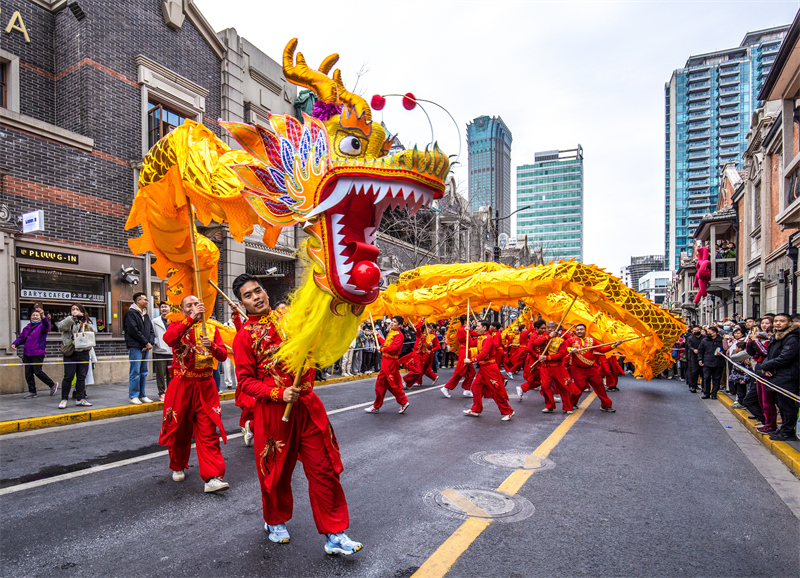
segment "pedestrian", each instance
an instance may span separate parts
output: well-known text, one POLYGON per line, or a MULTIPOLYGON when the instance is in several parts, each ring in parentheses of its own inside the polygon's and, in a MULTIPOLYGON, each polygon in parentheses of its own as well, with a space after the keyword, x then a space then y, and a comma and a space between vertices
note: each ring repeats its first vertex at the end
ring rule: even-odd
POLYGON ((172 360, 172 349, 164 342, 163 337, 171 323, 167 317, 171 310, 171 305, 163 300, 159 305, 159 311, 160 315, 153 320, 153 324, 155 339, 155 343, 153 349, 153 364, 156 376, 156 382, 160 401, 164 401, 165 393, 170 377, 169 367, 172 360))
POLYGON ((91 346, 87 344, 86 335, 91 333, 90 319, 82 304, 71 304, 69 315, 56 324, 62 335, 61 351, 64 362, 64 375, 62 381, 62 387, 61 400, 58 407, 62 409, 66 409, 71 389, 70 385, 75 378, 76 400, 76 406, 91 406, 92 404, 85 399, 85 391, 86 379, 89 368, 91 346), (76 337, 79 333, 81 337, 76 344, 76 337))
POLYGON ((690 392, 697 393, 698 379, 702 374, 702 369, 700 365, 698 356, 699 352, 699 346, 702 340, 701 328, 694 324, 685 339, 685 349, 687 361, 686 380, 690 392))
POLYGON ((265 530, 273 543, 288 544, 291 538, 286 524, 293 516, 292 473, 299 458, 307 479, 312 514, 318 532, 326 537, 324 549, 327 554, 353 554, 363 548, 361 544, 350 539, 345 532, 349 525, 349 513, 345 496, 339 477, 343 469, 337 440, 323 403, 313 390, 314 369, 310 369, 301 376, 297 386, 283 387, 295 383, 294 377, 272 356, 280 350, 282 339, 269 314, 268 296, 256 277, 244 273, 234 280, 233 290, 248 313, 248 323, 238 332, 234 341, 238 383, 243 392, 255 400, 254 415, 255 455, 265 530), (287 403, 294 405, 286 415, 287 403))
POLYGON ((133 303, 126 313, 123 322, 125 341, 128 351, 130 364, 129 375, 129 399, 132 404, 138 405, 152 402, 145 394, 145 384, 147 373, 147 358, 155 343, 155 332, 149 315, 146 310, 148 301, 146 294, 142 292, 138 292, 133 295, 133 303))
POLYGON ((342 377, 352 377, 354 373, 354 356, 357 345, 357 335, 352 341, 348 349, 343 356, 341 365, 342 371, 342 377))
POLYGON ((173 481, 179 482, 185 479, 193 436, 195 441, 201 479, 205 482, 204 492, 208 493, 226 490, 230 487, 223 479, 226 469, 220 446, 220 435, 225 443, 227 436, 222 422, 219 398, 213 379, 213 366, 227 358, 227 350, 217 329, 213 326, 205 324, 207 335, 202 334, 205 309, 203 304, 196 296, 188 295, 180 302, 184 321, 172 323, 163 338, 173 351, 173 377, 166 391, 159 444, 168 448, 173 481))
MULTIPOLYGON (((789 313, 778 313, 773 320, 773 334, 769 342, 766 358, 756 366, 756 370, 762 374, 772 384, 796 395, 800 392, 800 324, 793 322, 789 313)), ((796 439, 796 426, 798 419, 798 402, 777 390, 774 394, 782 420, 782 426, 769 438, 778 441, 787 441, 796 439)))
POLYGON ((702 367, 703 377, 702 385, 703 391, 702 399, 716 399, 719 390, 723 372, 725 365, 725 360, 720 354, 723 347, 723 340, 716 326, 710 326, 707 331, 708 335, 702 340, 698 348, 698 363, 702 367))
POLYGON ((46 338, 50 328, 50 321, 39 304, 36 304, 29 318, 29 323, 22 331, 11 347, 15 352, 18 347, 23 347, 23 353, 22 360, 25 365, 24 373, 29 392, 23 397, 27 399, 38 397, 34 376, 38 377, 50 390, 50 397, 55 394, 59 386, 58 382, 54 382, 42 369, 42 363, 46 354, 46 338))

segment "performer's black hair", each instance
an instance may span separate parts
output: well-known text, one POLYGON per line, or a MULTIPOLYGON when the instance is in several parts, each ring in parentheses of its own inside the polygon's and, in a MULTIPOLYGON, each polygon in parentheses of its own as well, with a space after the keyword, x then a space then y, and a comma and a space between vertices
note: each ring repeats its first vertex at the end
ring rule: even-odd
POLYGON ((236 277, 237 278, 233 281, 232 288, 233 292, 237 299, 241 301, 241 295, 240 291, 244 284, 253 281, 257 283, 263 289, 265 289, 262 283, 259 278, 251 274, 247 273, 243 273, 236 277))
POLYGON ((574 328, 580 327, 584 327, 584 329, 586 329, 586 325, 582 323, 581 323, 574 325, 574 328))
POLYGON ((400 325, 404 324, 404 319, 402 316, 396 315, 398 316, 393 316, 392 319, 396 320, 400 325))
POLYGON ((461 315, 459 318, 459 320, 462 325, 466 325, 467 323, 467 315, 461 315))
POLYGON ((491 326, 495 327, 499 331, 502 327, 500 323, 496 321, 491 323, 491 326))
POLYGON ((487 329, 489 329, 491 325, 491 324, 489 321, 485 320, 478 320, 478 324, 479 324, 487 329))
POLYGON ((539 319, 533 323, 533 327, 537 329, 541 327, 546 325, 546 323, 543 319, 539 319))

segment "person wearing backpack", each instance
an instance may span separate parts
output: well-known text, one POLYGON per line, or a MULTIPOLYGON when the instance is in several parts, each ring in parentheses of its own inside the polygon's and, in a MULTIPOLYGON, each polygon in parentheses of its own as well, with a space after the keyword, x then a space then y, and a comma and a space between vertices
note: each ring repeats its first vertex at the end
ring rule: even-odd
POLYGON ((11 346, 14 351, 20 346, 24 347, 22 360, 25 365, 25 377, 29 392, 23 397, 27 399, 38 397, 34 376, 38 378, 49 387, 51 396, 55 394, 59 386, 58 382, 54 382, 42 369, 41 364, 46 354, 46 338, 50 328, 50 322, 41 307, 37 304, 30 316, 30 322, 23 330, 11 346))
POLYGON ((91 406, 92 404, 85 399, 85 383, 90 361, 90 352, 94 344, 94 335, 91 322, 85 309, 81 304, 71 304, 70 315, 57 323, 57 327, 62 334, 61 352, 64 360, 64 376, 62 381, 65 385, 62 389, 62 399, 58 406, 61 410, 66 408, 70 392, 70 385, 75 378, 76 398, 76 406, 91 406))

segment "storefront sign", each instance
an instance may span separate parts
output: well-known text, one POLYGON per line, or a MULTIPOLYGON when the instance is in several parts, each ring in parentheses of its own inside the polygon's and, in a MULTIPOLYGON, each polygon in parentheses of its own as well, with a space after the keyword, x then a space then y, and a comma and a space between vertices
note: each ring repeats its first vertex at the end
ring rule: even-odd
POLYGON ((105 282, 103 276, 92 275, 20 266, 19 270, 20 276, 20 299, 83 302, 105 304, 105 282))
POLYGON ((21 33, 24 37, 26 42, 30 44, 30 38, 25 24, 19 11, 14 11, 11 16, 5 29, 6 34, 10 34, 15 31, 21 33))
POLYGON ((35 211, 23 214, 22 218, 23 226, 23 233, 39 232, 44 231, 44 214, 42 210, 35 211))
POLYGON ((77 265, 79 262, 79 256, 76 254, 72 254, 54 251, 48 251, 16 246, 16 256, 22 258, 71 264, 77 265))

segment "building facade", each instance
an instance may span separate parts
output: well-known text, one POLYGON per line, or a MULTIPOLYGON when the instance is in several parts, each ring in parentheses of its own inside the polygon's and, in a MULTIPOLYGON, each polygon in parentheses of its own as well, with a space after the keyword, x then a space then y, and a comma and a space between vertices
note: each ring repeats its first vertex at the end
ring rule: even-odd
POLYGON ((622 268, 621 280, 629 287, 638 291, 639 281, 644 275, 654 271, 660 271, 665 269, 665 261, 663 255, 648 255, 644 256, 632 256, 630 265, 622 268))
POLYGON ((758 95, 777 55, 780 44, 789 27, 783 26, 747 33, 739 47, 690 57, 683 68, 674 71, 670 80, 665 86, 665 252, 668 269, 674 271, 679 265, 681 251, 691 253, 694 233, 703 215, 714 211, 719 190, 719 178, 722 166, 733 160, 742 169, 742 155, 747 147, 747 136, 752 112, 763 104, 758 95))
POLYGON ((476 212, 482 207, 491 207, 493 213, 499 215, 499 233, 511 234, 511 225, 509 217, 511 211, 511 155, 512 133, 500 117, 479 116, 467 125, 468 157, 468 196, 472 213, 476 212))
MULTIPOLYGON (((203 123, 222 138, 226 138, 218 119, 263 123, 263 112, 292 113, 296 90, 284 80, 279 66, 230 30, 217 34, 190 0, 133 0, 121 3, 81 0, 79 5, 61 0, 8 0, 2 4, 2 19, 11 18, 14 24, 0 29, 0 265, 0 304, 5 314, 0 325, 0 355, 14 355, 9 346, 24 325, 35 302, 41 303, 54 322, 66 316, 73 301, 85 304, 97 330, 97 354, 101 359, 127 355, 121 323, 136 291, 145 291, 153 308, 165 296, 166 282, 151 271, 151 255, 132 255, 126 241, 142 232, 124 228, 137 187, 138 173, 144 155, 157 140, 188 119, 203 123), (21 216, 41 211, 42 223, 31 232, 23 232, 21 216)), ((198 229, 221 248, 219 285, 230 292, 230 279, 243 271, 266 269, 265 263, 293 259, 294 231, 286 232, 280 256, 273 255, 255 238, 244 244, 234 243, 223 225, 198 229)), ((99 364, 95 376, 96 383, 125 380, 126 364, 99 364)), ((0 391, 23 386, 20 368, 0 368, 0 391)), ((47 354, 57 356, 60 337, 55 331, 48 337, 47 354)), ((294 272, 285 265, 282 278, 289 278, 294 272)), ((220 301, 216 316, 225 315, 220 301)))
POLYGON ((670 271, 665 271, 652 271, 647 273, 640 278, 638 282, 638 292, 657 304, 664 305, 669 284, 670 284, 672 275, 670 271))
POLYGON ((583 149, 579 144, 576 149, 547 151, 535 153, 534 163, 517 167, 516 207, 521 209, 517 215, 517 235, 527 235, 530 248, 538 247, 542 249, 545 262, 563 259, 573 259, 583 262, 584 184, 583 149))

